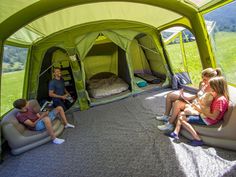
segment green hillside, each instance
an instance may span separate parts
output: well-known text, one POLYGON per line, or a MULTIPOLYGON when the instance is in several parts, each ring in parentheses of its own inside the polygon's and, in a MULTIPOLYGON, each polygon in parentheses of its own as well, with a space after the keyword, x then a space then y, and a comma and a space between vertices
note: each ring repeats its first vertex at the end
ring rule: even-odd
POLYGON ((236 68, 235 70, 236 62, 236 32, 219 32, 221 33, 216 33, 215 42, 216 40, 217 47, 215 47, 217 62, 218 66, 221 67, 226 77, 227 81, 231 83, 236 84, 236 68))
POLYGON ((24 75, 24 70, 20 71, 2 74, 2 80, 1 99, 1 115, 2 115, 6 112, 12 108, 12 102, 16 99, 21 97, 22 95, 23 83, 22 83, 24 75))

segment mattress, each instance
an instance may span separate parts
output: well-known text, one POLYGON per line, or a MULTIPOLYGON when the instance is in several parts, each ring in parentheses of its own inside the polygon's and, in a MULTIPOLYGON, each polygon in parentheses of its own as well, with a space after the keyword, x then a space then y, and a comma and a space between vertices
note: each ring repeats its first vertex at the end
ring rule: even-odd
POLYGON ((153 84, 157 84, 161 83, 161 79, 156 77, 157 76, 150 75, 152 74, 142 73, 135 73, 135 77, 136 76, 143 79, 149 83, 153 84))
POLYGON ((87 81, 87 89, 90 97, 95 98, 101 98, 109 96, 120 93, 124 91, 128 90, 129 86, 127 83, 120 78, 114 74, 105 72, 106 73, 100 73, 94 76, 87 81))

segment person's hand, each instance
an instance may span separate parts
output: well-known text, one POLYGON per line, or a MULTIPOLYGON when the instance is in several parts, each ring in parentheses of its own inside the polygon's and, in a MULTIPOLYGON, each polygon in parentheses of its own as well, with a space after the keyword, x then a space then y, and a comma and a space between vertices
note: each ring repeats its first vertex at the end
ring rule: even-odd
POLYGON ((67 98, 67 94, 63 95, 61 98, 64 100, 68 99, 67 98))
POLYGON ((202 86, 202 90, 205 92, 209 85, 208 83, 203 83, 202 86))
POLYGON ((197 105, 193 103, 192 106, 194 109, 201 113, 202 112, 201 107, 200 107, 197 105))
POLYGON ((49 112, 48 110, 44 112, 42 117, 48 116, 49 112))
POLYGON ((197 107, 195 103, 191 103, 191 107, 195 108, 196 107, 197 107))
POLYGON ((184 100, 184 96, 183 91, 185 90, 181 89, 179 93, 181 98, 183 98, 184 100))
POLYGON ((189 100, 189 98, 184 96, 184 90, 182 88, 180 91, 180 98, 188 104, 191 104, 189 100))
POLYGON ((46 111, 41 113, 41 115, 39 115, 39 119, 41 119, 46 116, 48 116, 49 112, 48 110, 46 111))
POLYGON ((39 113, 36 114, 36 115, 39 119, 41 117, 39 113))
POLYGON ((200 108, 203 110, 207 109, 207 106, 203 104, 200 104, 200 108))

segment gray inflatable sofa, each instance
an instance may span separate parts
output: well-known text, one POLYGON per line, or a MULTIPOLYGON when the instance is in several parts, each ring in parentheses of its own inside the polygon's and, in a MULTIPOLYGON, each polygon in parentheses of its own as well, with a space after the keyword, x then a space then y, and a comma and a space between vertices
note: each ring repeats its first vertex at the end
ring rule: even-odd
MULTIPOLYGON (((8 113, 4 116, 1 122, 3 136, 8 143, 8 144, 11 149, 11 153, 15 155, 22 153, 31 149, 37 147, 50 141, 51 141, 51 139, 46 130, 40 131, 32 131, 26 128, 24 125, 20 124, 16 118, 16 115, 18 111, 17 109, 13 109, 8 113)), ((64 126, 59 118, 56 118, 53 122, 53 128, 56 135, 56 136, 60 135, 63 131, 64 130, 64 126)), ((39 111, 40 110, 40 106, 37 101, 38 100, 31 100, 30 99, 29 104, 35 111, 39 111)))
MULTIPOLYGON (((232 102, 229 104, 229 108, 227 112, 226 112, 222 121, 215 125, 210 126, 198 125, 193 125, 195 129, 199 134, 202 139, 206 145, 214 146, 232 150, 236 150, 236 106, 232 102)), ((182 129, 181 130, 181 134, 185 137, 189 139, 193 139, 190 133, 188 133, 184 128, 182 129)))

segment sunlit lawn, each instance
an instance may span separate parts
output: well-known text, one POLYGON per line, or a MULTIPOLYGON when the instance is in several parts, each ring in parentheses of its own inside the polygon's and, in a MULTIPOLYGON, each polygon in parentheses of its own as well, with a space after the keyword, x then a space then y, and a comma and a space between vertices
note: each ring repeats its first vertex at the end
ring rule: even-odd
POLYGON ((186 67, 184 66, 184 62, 182 58, 181 47, 180 49, 180 44, 172 44, 167 46, 167 50, 169 55, 171 66, 175 73, 186 71, 188 71, 192 83, 191 85, 195 87, 198 87, 199 82, 201 79, 201 74, 202 68, 197 46, 195 41, 191 42, 184 43, 185 52, 186 60, 186 67))
MULTIPOLYGON (((217 66, 221 68, 225 77, 226 77, 227 81, 231 83, 236 84, 236 46, 236 32, 218 32, 215 36, 215 44, 217 44, 213 46, 213 50, 215 51, 215 54, 217 66)), ((194 86, 197 86, 201 78, 201 74, 202 66, 201 67, 200 57, 198 53, 198 49, 194 40, 193 42, 189 42, 184 44, 185 48, 187 67, 186 69, 188 70, 189 74, 194 86)), ((172 60, 172 67, 173 67, 175 71, 184 70, 184 65, 181 54, 179 44, 171 44, 173 45, 168 45, 167 49, 169 52, 170 50, 169 55, 172 60)))
POLYGON ((3 114, 12 108, 12 102, 16 99, 21 97, 22 96, 23 80, 24 75, 24 71, 17 71, 15 72, 14 72, 3 74, 2 75, 1 99, 1 115, 3 114))
POLYGON ((218 61, 218 66, 219 66, 224 69, 223 70, 226 77, 227 81, 231 83, 236 84, 236 42, 236 32, 220 32, 222 33, 217 33, 216 37, 216 41, 217 47, 215 48, 218 61))

